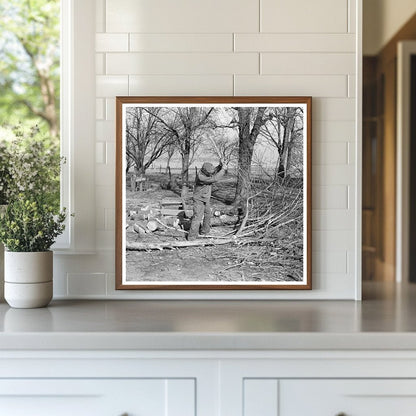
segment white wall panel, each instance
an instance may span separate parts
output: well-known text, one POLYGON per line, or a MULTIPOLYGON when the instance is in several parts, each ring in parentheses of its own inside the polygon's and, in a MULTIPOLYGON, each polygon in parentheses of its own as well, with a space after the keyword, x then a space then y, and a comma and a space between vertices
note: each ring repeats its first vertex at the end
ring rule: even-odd
POLYGON ((312 267, 313 273, 330 273, 347 274, 347 251, 334 251, 332 252, 327 252, 321 253, 313 252, 313 258, 312 267))
POLYGON ((100 295, 106 295, 106 282, 104 273, 83 273, 79 274, 69 273, 67 277, 68 279, 68 294, 71 296, 77 296, 100 295))
MULTIPOLYGON (((353 99, 346 99, 322 98, 318 97, 315 99, 313 99, 313 120, 321 121, 321 120, 342 122, 343 121, 352 121, 354 125, 356 107, 355 109, 356 101, 353 99)), ((353 137, 355 140, 355 131, 353 137)), ((341 123, 340 126, 341 129, 341 123)))
POLYGON ((235 95, 263 95, 267 96, 278 95, 294 95, 320 97, 345 97, 347 94, 347 75, 267 75, 263 76, 251 75, 237 75, 235 78, 235 95))
MULTIPOLYGON (((326 141, 330 142, 339 141, 343 141, 350 142, 355 140, 355 121, 319 121, 319 118, 327 117, 327 114, 322 114, 322 102, 319 100, 313 100, 313 115, 312 138, 313 142, 318 141, 326 141)), ((352 109, 348 109, 347 112, 352 111, 352 109)))
POLYGON ((259 9, 258 0, 212 0, 208 1, 194 0, 151 0, 106 0, 107 31, 112 32, 153 33, 216 33, 253 32, 258 30, 259 9))
POLYGON ((227 75, 164 75, 157 76, 151 75, 145 76, 129 76, 130 95, 218 95, 233 95, 233 75, 227 75))
POLYGON ((314 151, 312 156, 313 164, 316 165, 342 165, 348 163, 348 143, 342 142, 315 142, 313 147, 314 151))
POLYGON ((343 185, 335 185, 331 186, 312 186, 312 205, 313 209, 348 209, 349 200, 348 191, 348 187, 343 185))
POLYGON ((229 52, 233 51, 233 34, 177 34, 173 33, 167 34, 148 34, 143 33, 139 34, 130 34, 130 51, 133 52, 216 52, 229 52))
POLYGON ((129 35, 126 33, 96 33, 96 52, 119 52, 128 51, 129 47, 129 35))
POLYGON ((355 35, 347 34, 300 34, 296 33, 292 34, 278 33, 263 33, 253 34, 239 33, 235 35, 235 51, 240 52, 344 52, 355 52, 355 35))
POLYGON ((278 0, 262 0, 262 23, 261 32, 303 33, 340 33, 347 32, 348 12, 348 0, 298 0, 294 1, 278 0))
POLYGON ((312 167, 313 181, 314 185, 338 185, 342 184, 351 185, 354 183, 354 177, 355 167, 352 165, 317 165, 312 167))
POLYGON ((348 230, 354 228, 355 217, 354 212, 350 210, 312 210, 312 230, 348 230))
POLYGON ((106 69, 108 74, 143 74, 147 75, 166 74, 225 74, 229 73, 246 74, 254 74, 259 72, 259 63, 258 54, 250 53, 239 54, 225 53, 211 53, 207 54, 195 53, 168 53, 111 53, 107 54, 106 69))
POLYGON ((290 53, 263 53, 261 56, 261 72, 266 75, 275 74, 291 75, 296 74, 326 74, 331 75, 336 74, 355 73, 355 54, 351 53, 290 53))
POLYGON ((105 55, 102 53, 98 53, 97 52, 95 61, 96 65, 96 74, 99 75, 104 75, 105 73, 105 55))
POLYGON ((207 2, 196 0, 95 0, 96 10, 96 164, 89 172, 96 177, 96 216, 90 220, 96 225, 97 253, 93 255, 56 256, 55 267, 56 293, 60 296, 77 296, 133 298, 157 297, 158 293, 143 293, 114 290, 115 124, 115 97, 122 95, 216 95, 220 96, 237 95, 309 95, 313 97, 312 135, 313 175, 313 291, 281 293, 272 296, 283 298, 354 298, 355 288, 353 265, 355 261, 354 227, 357 214, 355 209, 356 169, 356 69, 356 14, 356 0, 214 0, 207 2), (93 281, 95 274, 101 277, 93 281))
POLYGON ((113 97, 119 95, 128 95, 128 75, 106 76, 100 76, 102 75, 96 77, 96 91, 97 97, 113 97))

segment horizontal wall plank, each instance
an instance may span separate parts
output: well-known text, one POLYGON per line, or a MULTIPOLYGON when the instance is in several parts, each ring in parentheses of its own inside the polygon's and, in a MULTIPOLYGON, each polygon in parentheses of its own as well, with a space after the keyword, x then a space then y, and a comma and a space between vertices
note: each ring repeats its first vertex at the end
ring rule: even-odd
POLYGON ((312 230, 348 230, 354 228, 355 222, 355 213, 351 210, 312 210, 312 230))
POLYGON ((235 78, 235 95, 263 95, 267 96, 278 95, 293 95, 323 97, 346 97, 347 91, 347 80, 346 76, 340 75, 266 75, 262 76, 248 75, 237 75, 235 78))
POLYGON ((332 273, 347 274, 347 253, 344 249, 344 251, 326 252, 312 252, 312 269, 313 273, 318 273, 322 274, 327 273, 332 273))
POLYGON ((133 52, 233 52, 233 34, 172 34, 130 34, 130 51, 133 52))
POLYGON ((233 95, 233 75, 179 75, 161 76, 143 75, 141 76, 130 76, 130 87, 129 94, 134 95, 218 95, 222 96, 233 95))
POLYGON ((345 142, 314 142, 313 147, 312 157, 314 165, 340 165, 348 163, 348 144, 345 142))
POLYGON ((348 187, 343 185, 320 186, 314 185, 316 186, 312 186, 312 205, 313 209, 348 209, 348 187))
POLYGON ((95 56, 95 70, 96 75, 104 75, 105 73, 105 54, 103 53, 97 53, 95 56))
POLYGON ((97 141, 114 142, 115 140, 116 129, 114 121, 104 121, 98 120, 100 121, 96 121, 96 137, 97 141))
POLYGON ((348 97, 351 98, 355 98, 356 96, 356 76, 354 75, 349 75, 348 78, 348 97))
POLYGON ((106 28, 107 32, 158 33, 222 33, 245 32, 258 32, 259 10, 258 1, 248 0, 211 0, 206 2, 191 0, 151 0, 106 0, 106 28))
POLYGON ((348 28, 348 32, 352 34, 356 33, 357 16, 356 9, 357 5, 356 0, 349 0, 348 4, 349 6, 348 28))
POLYGON ((112 76, 100 75, 96 77, 96 97, 113 97, 118 95, 123 96, 128 95, 128 76, 124 75, 112 76))
POLYGON ((314 121, 312 127, 312 141, 340 141, 351 142, 355 140, 355 121, 319 121, 315 119, 315 112, 319 112, 319 106, 315 106, 316 99, 313 102, 313 117, 314 121))
POLYGON ((235 35, 235 51, 240 52, 345 52, 355 52, 355 36, 351 34, 300 34, 296 33, 292 34, 287 34, 283 33, 279 34, 275 33, 271 34, 267 33, 254 34, 240 33, 235 35))
POLYGON ((351 74, 355 73, 355 54, 351 53, 269 53, 263 53, 261 56, 261 73, 266 75, 275 74, 280 74, 284 75, 289 74, 310 74, 351 74))
POLYGON ((105 118, 105 103, 104 99, 100 98, 97 98, 96 101, 96 118, 97 120, 101 120, 105 118))
POLYGON ((353 185, 355 181, 355 169, 354 165, 317 165, 312 167, 312 180, 314 185, 353 185))
POLYGON ((96 143, 96 163, 98 164, 102 164, 106 163, 106 143, 102 141, 100 141, 96 143))
POLYGON ((68 294, 71 296, 77 296, 100 295, 106 295, 106 277, 104 273, 86 273, 80 274, 68 273, 67 280, 68 278, 68 294))
POLYGON ((110 186, 115 186, 115 176, 114 165, 102 164, 96 164, 95 169, 96 185, 99 186, 109 185, 110 186))
POLYGON ((343 98, 345 99, 338 98, 334 98, 318 97, 313 99, 313 111, 312 116, 313 120, 346 121, 350 121, 354 122, 356 109, 355 110, 356 101, 355 99, 343 98))
POLYGON ((96 31, 99 32, 105 32, 106 28, 105 27, 105 0, 95 0, 96 6, 96 31))
POLYGON ((114 98, 107 98, 105 101, 105 119, 111 121, 111 120, 115 120, 116 107, 115 100, 114 98))
POLYGON ((348 29, 348 0, 298 0, 294 1, 280 0, 262 0, 262 4, 261 17, 262 21, 261 32, 302 33, 346 33, 348 29))
POLYGON ((312 232, 312 246, 314 251, 328 252, 340 250, 355 250, 355 232, 352 228, 352 230, 344 230, 316 231, 312 232))
POLYGON ((205 74, 255 74, 259 72, 259 61, 258 54, 250 53, 235 54, 233 53, 160 53, 110 53, 106 55, 107 60, 106 65, 107 74, 132 74, 136 75, 143 74, 147 75, 170 74, 196 74, 200 75, 205 74))
POLYGON ((128 51, 129 47, 129 38, 127 33, 96 33, 96 52, 121 52, 128 51))

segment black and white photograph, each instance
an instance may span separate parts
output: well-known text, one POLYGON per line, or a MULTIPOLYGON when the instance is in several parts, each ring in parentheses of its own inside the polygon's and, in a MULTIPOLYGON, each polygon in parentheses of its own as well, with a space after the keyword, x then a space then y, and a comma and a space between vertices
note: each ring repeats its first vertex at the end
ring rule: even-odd
POLYGON ((117 97, 117 190, 116 223, 117 257, 117 289, 311 289, 310 267, 311 157, 311 99, 307 97, 117 97))

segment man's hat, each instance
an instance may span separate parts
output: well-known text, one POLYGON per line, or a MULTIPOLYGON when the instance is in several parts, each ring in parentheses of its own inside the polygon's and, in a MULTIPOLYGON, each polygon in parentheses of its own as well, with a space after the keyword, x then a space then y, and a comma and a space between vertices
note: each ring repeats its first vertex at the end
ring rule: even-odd
POLYGON ((201 170, 204 171, 202 172, 208 175, 212 175, 215 171, 215 168, 212 163, 206 162, 204 162, 204 163, 201 170))

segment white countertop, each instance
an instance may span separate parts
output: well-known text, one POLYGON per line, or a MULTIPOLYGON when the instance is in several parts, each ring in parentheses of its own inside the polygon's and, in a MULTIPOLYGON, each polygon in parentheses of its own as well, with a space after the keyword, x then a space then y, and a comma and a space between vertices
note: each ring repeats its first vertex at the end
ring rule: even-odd
POLYGON ((355 350, 416 350, 416 285, 379 284, 371 283, 363 287, 364 302, 344 301, 88 301, 54 301, 48 308, 27 310, 11 309, 4 303, 0 304, 0 350, 9 350, 165 350, 314 350, 318 349, 355 350))

